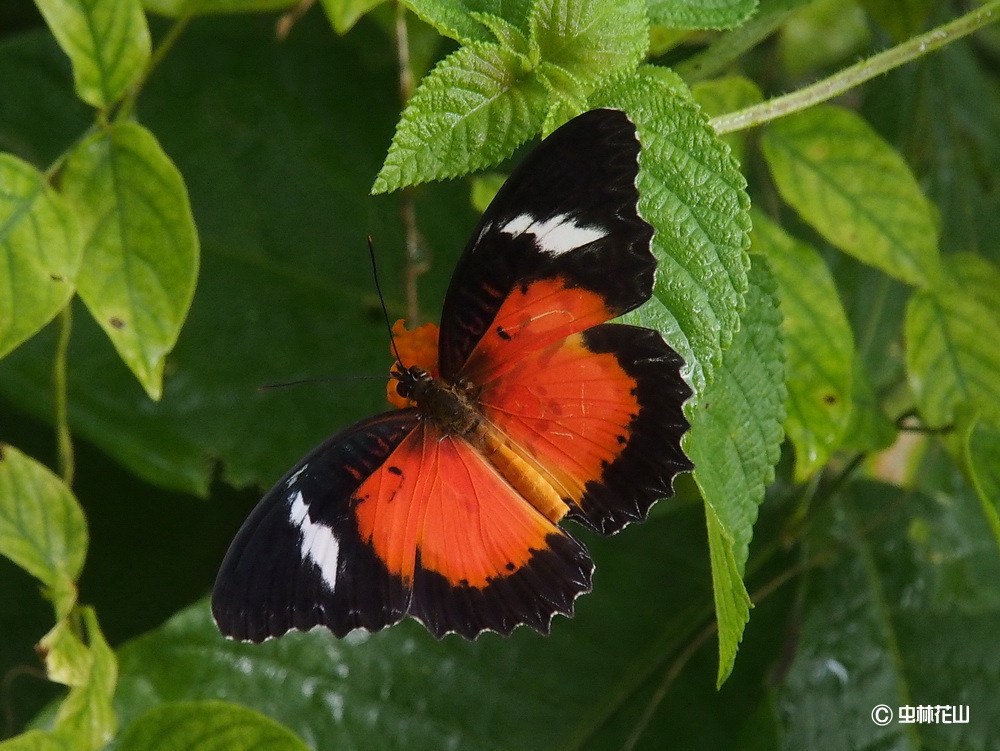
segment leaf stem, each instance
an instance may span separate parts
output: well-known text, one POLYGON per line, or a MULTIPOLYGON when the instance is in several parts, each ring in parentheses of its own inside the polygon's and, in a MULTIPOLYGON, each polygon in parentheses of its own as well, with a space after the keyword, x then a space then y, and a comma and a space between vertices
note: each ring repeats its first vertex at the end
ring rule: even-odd
POLYGON ((115 122, 120 122, 131 117, 137 97, 145 85, 149 77, 178 39, 193 16, 192 12, 188 11, 181 15, 170 28, 153 51, 140 77, 120 103, 114 117, 115 122))
POLYGON ((66 485, 71 486, 73 481, 75 466, 74 452, 68 417, 68 352, 72 323, 72 299, 62 310, 58 318, 58 333, 53 368, 53 381, 58 472, 66 485))
POLYGON ((994 21, 1000 13, 1000 0, 991 0, 980 7, 948 23, 882 52, 802 89, 747 108, 713 118, 709 122, 718 135, 751 128, 829 100, 873 78, 965 36, 994 21))

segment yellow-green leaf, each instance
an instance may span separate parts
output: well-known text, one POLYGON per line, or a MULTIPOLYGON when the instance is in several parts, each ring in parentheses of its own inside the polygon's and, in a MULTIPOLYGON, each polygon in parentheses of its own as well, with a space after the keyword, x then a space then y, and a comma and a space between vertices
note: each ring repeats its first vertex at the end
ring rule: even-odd
POLYGON ((47 184, 43 175, 31 165, 11 155, 0 153, 0 358, 5 355, 42 328, 68 303, 74 291, 74 283, 82 257, 82 244, 76 218, 60 196, 47 184))
POLYGON ((67 614, 75 601, 76 591, 75 582, 81 572, 86 554, 88 538, 86 523, 82 510, 71 492, 60 479, 45 467, 8 444, 0 444, 0 553, 37 578, 46 585, 59 619, 67 614))
POLYGON ((84 261, 77 279, 79 295, 152 399, 160 398, 165 358, 175 344, 192 299, 198 270, 198 240, 183 178, 150 132, 133 122, 113 126, 83 143, 70 158, 63 177, 63 190, 81 220, 85 240, 84 261))

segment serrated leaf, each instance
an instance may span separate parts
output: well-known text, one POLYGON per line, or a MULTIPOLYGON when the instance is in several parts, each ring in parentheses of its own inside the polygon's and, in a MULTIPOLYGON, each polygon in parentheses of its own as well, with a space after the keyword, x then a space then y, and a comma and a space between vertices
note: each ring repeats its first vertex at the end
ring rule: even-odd
POLYGON ((898 279, 914 285, 933 285, 939 276, 940 264, 933 210, 903 159, 857 115, 840 107, 822 106, 780 120, 769 126, 762 140, 764 153, 781 196, 833 245, 898 279))
POLYGON ((198 0, 194 2, 190 0, 142 0, 143 6, 149 11, 157 14, 175 18, 191 13, 199 15, 216 14, 259 13, 284 9, 293 7, 299 4, 300 0, 198 0))
POLYGON ((555 65, 564 70, 576 81, 582 82, 592 88, 599 82, 633 70, 645 57, 648 47, 648 28, 646 20, 644 0, 622 0, 612 4, 604 0, 538 0, 533 6, 529 21, 532 43, 539 51, 542 61, 555 65))
POLYGON ((781 682, 774 711, 783 724, 783 749, 958 748, 985 751, 996 744, 988 729, 1000 721, 1000 711, 988 699, 1000 677, 1000 659, 992 646, 1000 623, 1000 603, 995 586, 1000 560, 982 525, 969 524, 969 513, 979 513, 972 499, 955 498, 945 505, 915 492, 879 484, 854 484, 841 493, 835 509, 812 524, 806 559, 814 563, 802 588, 794 660, 781 682), (899 706, 970 705, 971 723, 899 723, 899 706), (892 723, 882 727, 868 720, 878 704, 889 705, 894 715, 892 723))
MULTIPOLYGON (((750 79, 740 76, 730 76, 697 83, 690 90, 695 100, 709 117, 713 117, 737 111, 763 101, 763 96, 757 85, 750 79)), ((737 161, 742 163, 746 137, 745 133, 737 131, 723 135, 722 139, 731 149, 737 161)))
POLYGON ((694 477, 706 504, 712 508, 709 514, 710 535, 714 514, 722 531, 716 531, 712 556, 713 586, 716 598, 720 648, 719 683, 730 671, 748 614, 739 594, 743 586, 739 580, 745 565, 759 507, 766 487, 774 479, 774 467, 780 455, 786 395, 783 345, 781 339, 781 316, 776 295, 776 284, 762 256, 754 256, 750 276, 750 289, 740 329, 727 352, 713 382, 698 395, 696 405, 688 410, 692 426, 683 447, 695 465, 694 477), (729 546, 730 553, 718 550, 723 541, 729 546))
POLYGON ((149 60, 151 47, 149 31, 139 0, 36 0, 36 4, 60 46, 71 59, 77 96, 98 109, 106 109, 120 99, 142 74, 149 60))
POLYGON ((88 538, 85 518, 79 504, 62 481, 45 467, 9 445, 0 443, 0 553, 41 581, 49 590, 58 618, 64 617, 72 607, 76 596, 75 582, 81 572, 86 554, 88 538))
POLYGON ((652 24, 688 29, 728 29, 738 26, 747 20, 757 8, 758 0, 647 0, 649 16, 652 24))
POLYGON ((42 328, 68 303, 74 293, 74 283, 82 256, 82 244, 76 218, 59 195, 47 185, 44 176, 29 164, 9 154, 0 154, 0 358, 5 355, 42 328))
POLYGON ((752 250, 766 255, 777 284, 783 317, 782 328, 787 355, 786 363, 788 394, 786 409, 785 431, 795 447, 795 481, 802 482, 824 466, 840 442, 851 416, 854 364, 854 343, 852 331, 831 274, 817 251, 807 244, 791 237, 762 213, 756 211, 753 215, 752 250))
POLYGON ((125 730, 117 744, 118 751, 308 751, 308 747, 290 730, 264 715, 243 706, 219 701, 169 703, 143 714, 125 730))
POLYGON ((72 688, 59 707, 55 721, 55 731, 64 738, 72 739, 75 751, 96 751, 103 748, 113 736, 116 728, 116 716, 112 703, 117 682, 117 659, 104 637, 92 608, 84 607, 79 610, 86 636, 87 644, 92 660, 89 676, 85 682, 72 688))
POLYGON ((640 212, 656 229, 652 247, 660 262, 653 298, 637 311, 624 317, 626 321, 660 329, 686 361, 688 379, 698 392, 709 382, 739 324, 749 262, 745 250, 749 242, 749 203, 743 177, 729 151, 708 126, 680 79, 665 69, 647 68, 598 94, 591 104, 622 108, 636 124, 643 147, 637 184, 640 191, 640 212))
POLYGON ((493 38, 491 33, 475 19, 473 13, 488 13, 501 16, 507 21, 526 32, 528 27, 527 20, 532 4, 529 0, 506 0, 502 5, 502 13, 498 12, 497 3, 486 0, 407 0, 406 5, 421 19, 433 27, 441 34, 456 40, 465 45, 481 42, 492 42, 493 38))
POLYGON ((717 687, 721 687, 732 671, 744 629, 750 618, 749 610, 752 604, 741 577, 741 568, 735 559, 733 541, 710 503, 706 503, 705 508, 712 574, 713 588, 719 643, 719 664, 716 681, 717 687))
MULTIPOLYGON (((995 344, 1000 341, 1000 306, 994 296, 991 302, 980 298, 969 284, 967 273, 965 284, 947 280, 934 290, 921 290, 914 293, 907 306, 905 328, 907 374, 923 418, 932 427, 945 426, 953 420, 955 408, 963 402, 982 411, 984 417, 1000 425, 1000 351, 995 344)), ((948 271, 963 266, 962 262, 952 263, 949 258, 948 271)))
POLYGON ((192 300, 198 271, 198 240, 183 178, 150 132, 134 123, 117 124, 89 139, 74 152, 65 168, 62 184, 64 193, 81 220, 85 239, 84 260, 77 281, 80 296, 152 400, 160 399, 165 358, 174 346, 192 300))
POLYGON ((361 18, 386 0, 319 0, 334 30, 341 35, 346 34, 361 18))
POLYGON ((478 43, 465 46, 448 56, 423 80, 402 115, 384 164, 375 181, 372 193, 384 193, 409 185, 452 177, 496 164, 511 154, 516 147, 538 132, 544 117, 546 90, 534 77, 521 70, 518 56, 492 43, 478 43))

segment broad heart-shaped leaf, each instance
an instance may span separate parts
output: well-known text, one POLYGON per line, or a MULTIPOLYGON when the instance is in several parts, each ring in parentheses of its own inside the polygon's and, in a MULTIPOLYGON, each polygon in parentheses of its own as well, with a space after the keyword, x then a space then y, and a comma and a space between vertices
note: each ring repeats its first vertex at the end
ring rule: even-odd
POLYGON ((76 599, 76 583, 85 559, 88 539, 86 522, 82 510, 70 491, 60 479, 43 466, 9 445, 0 443, 0 553, 40 580, 48 589, 58 618, 66 616, 76 599))
POLYGON ((596 94, 593 105, 622 108, 636 124, 642 147, 639 178, 640 212, 657 230, 652 245, 660 263, 653 298, 640 309, 624 317, 626 321, 659 329, 686 361, 686 377, 698 393, 706 386, 738 327, 747 281, 749 230, 748 200, 744 179, 727 148, 709 128, 683 83, 667 70, 645 66, 636 74, 596 94))
POLYGON ((372 188, 372 193, 384 193, 408 185, 456 176, 497 163, 511 154, 516 147, 538 132, 545 115, 546 90, 534 76, 522 69, 519 56, 493 43, 474 43, 461 48, 442 61, 421 83, 402 115, 384 164, 372 188))
POLYGON ((82 256, 82 244, 76 218, 58 194, 46 184, 44 176, 29 164, 9 154, 0 154, 0 358, 41 329, 69 302, 74 290, 74 282, 82 256))
POLYGON ((198 240, 183 178, 149 131, 136 124, 128 123, 112 126, 83 143, 68 160, 62 180, 63 191, 81 220, 85 238, 84 261, 77 280, 80 296, 152 399, 160 399, 165 358, 175 343, 191 303, 198 272, 198 240))
POLYGON ((73 748, 79 751, 97 751, 104 748, 115 732, 117 724, 112 701, 116 689, 118 672, 116 656, 105 639, 92 608, 80 608, 79 614, 84 627, 91 660, 90 671, 85 682, 72 688, 59 707, 55 719, 55 732, 73 742, 73 748))
POLYGON ((547 638, 521 627, 507 639, 488 632, 472 643, 453 635, 437 641, 412 620, 373 635, 357 632, 340 641, 324 630, 289 634, 261 645, 239 644, 221 638, 204 602, 182 612, 159 629, 124 646, 120 652, 122 671, 116 703, 123 725, 163 702, 220 698, 250 706, 291 728, 307 745, 317 749, 544 749, 581 747, 610 715, 629 706, 633 695, 649 678, 662 674, 689 638, 692 621, 711 609, 703 511, 696 503, 674 500, 661 503, 655 516, 610 539, 582 535, 596 562, 594 590, 577 601, 575 617, 557 619, 547 638))
POLYGON ((795 449, 795 480, 801 483, 822 467, 839 444, 852 413, 854 358, 853 335, 832 277, 819 253, 807 244, 793 238, 762 213, 756 211, 753 215, 752 250, 766 256, 777 283, 783 318, 782 327, 787 355, 786 365, 788 390, 785 430, 795 449))
POLYGON ((489 14, 501 17, 526 34, 528 27, 528 17, 532 4, 531 0, 451 0, 407 0, 406 5, 421 19, 433 27, 441 34, 456 40, 465 45, 477 42, 491 42, 496 41, 490 31, 475 18, 474 14, 489 14))
POLYGON ((650 24, 689 29, 729 29, 738 26, 748 19, 757 8, 758 0, 647 0, 650 24))
POLYGON ((915 292, 907 307, 905 330, 907 373, 923 418, 931 427, 941 427, 951 423, 957 404, 966 403, 982 412, 983 416, 995 424, 1000 424, 1000 351, 995 343, 1000 342, 1000 303, 993 292, 987 293, 985 285, 996 279, 996 271, 988 271, 978 278, 965 256, 948 260, 946 267, 950 277, 934 290, 922 290, 915 292))
POLYGON ((748 614, 746 593, 738 577, 743 573, 759 505, 763 500, 765 488, 774 479, 774 467, 780 455, 786 395, 784 362, 785 356, 781 335, 781 315, 778 305, 775 282, 762 256, 754 256, 750 276, 751 286, 740 329, 726 353, 712 383, 700 393, 690 413, 692 426, 683 446, 695 465, 694 478, 709 509, 709 533, 716 536, 712 548, 712 576, 716 599, 720 649, 719 684, 729 674, 748 614), (715 516, 720 531, 713 531, 715 516), (729 548, 728 552, 718 550, 723 545, 729 548))
POLYGON ((69 56, 72 63, 77 96, 98 109, 106 109, 120 99, 142 74, 150 56, 150 35, 140 0, 37 0, 37 5, 63 51, 69 56))
MULTIPOLYGON (((190 0, 142 0, 142 4, 147 10, 160 15, 175 17, 190 13, 201 14, 245 13, 264 12, 284 9, 293 7, 298 4, 298 0, 198 0, 194 3, 190 0)), ((350 3, 350 0, 340 0, 340 4, 350 3)), ((339 0, 330 0, 335 2, 339 0)))
POLYGON ((117 744, 118 751, 308 751, 308 747, 290 731, 264 715, 242 706, 219 701, 167 703, 142 715, 125 730, 117 744))
POLYGON ((532 40, 544 62, 558 66, 578 81, 591 84, 634 70, 645 56, 648 48, 648 29, 645 13, 645 0, 620 0, 614 3, 603 0, 536 0, 529 20, 532 40))
POLYGON ((833 245, 905 282, 923 286, 933 285, 939 276, 940 264, 933 210, 903 159, 860 116, 840 107, 822 106, 779 120, 768 127, 762 142, 764 153, 781 196, 833 245))
POLYGON ((993 699, 1000 676, 1000 657, 994 645, 1000 625, 1000 602, 995 585, 1000 573, 1000 556, 981 519, 975 500, 958 496, 946 504, 888 485, 864 483, 847 486, 832 509, 812 525, 806 557, 815 565, 808 571, 795 635, 795 657, 777 690, 770 710, 782 729, 781 749, 811 751, 940 748, 985 751, 996 747, 994 728, 1000 724, 1000 707, 993 699), (969 723, 899 723, 899 707, 968 706, 971 715, 969 723), (882 703, 893 710, 893 722, 881 727, 870 721, 873 708, 882 703))

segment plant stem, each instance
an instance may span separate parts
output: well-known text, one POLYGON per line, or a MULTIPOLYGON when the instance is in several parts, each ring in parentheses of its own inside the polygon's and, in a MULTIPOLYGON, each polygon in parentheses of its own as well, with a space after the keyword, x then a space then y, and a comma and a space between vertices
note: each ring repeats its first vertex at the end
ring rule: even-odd
MULTIPOLYGON (((405 291, 407 319, 412 327, 420 322, 418 287, 418 278, 428 269, 423 254, 420 236, 417 227, 413 187, 407 187, 401 193, 401 211, 405 234, 406 259, 405 278, 405 291)), ((413 93, 414 87, 411 65, 405 2, 399 0, 396 5, 395 29, 399 74, 399 87, 401 107, 405 107, 413 93)))
POLYGON ((178 39, 192 17, 192 12, 186 12, 177 19, 153 51, 139 79, 132 87, 121 102, 114 116, 116 122, 126 120, 131 116, 137 97, 145 85, 149 77, 178 39))
POLYGON ((833 98, 873 78, 965 36, 994 21, 1000 13, 1000 0, 993 0, 948 23, 882 52, 802 89, 741 110, 713 118, 709 123, 719 135, 757 126, 815 105, 833 98))
POLYGON ((75 467, 74 452, 68 418, 68 352, 72 323, 72 299, 62 310, 58 318, 58 335, 53 367, 53 381, 58 472, 67 486, 72 486, 75 467))

